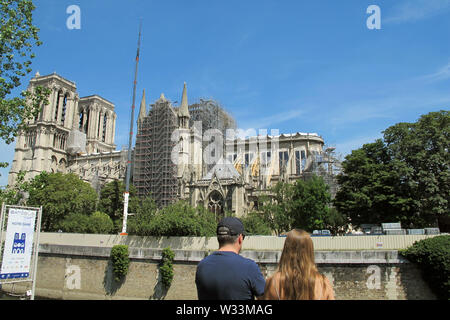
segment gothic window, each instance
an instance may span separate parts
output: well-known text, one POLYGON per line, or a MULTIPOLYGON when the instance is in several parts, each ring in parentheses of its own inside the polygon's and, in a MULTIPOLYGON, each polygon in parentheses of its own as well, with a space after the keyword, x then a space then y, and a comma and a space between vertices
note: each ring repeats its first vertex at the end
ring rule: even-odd
POLYGON ((220 221, 224 216, 224 200, 222 196, 219 192, 215 190, 215 191, 211 192, 210 197, 209 195, 208 207, 209 211, 215 214, 217 221, 220 221))
POLYGON ((306 166, 306 154, 305 150, 302 150, 301 153, 301 162, 302 170, 304 170, 306 166))
POLYGON ((57 94, 57 96, 55 108, 54 121, 57 122, 58 120, 58 114, 60 101, 60 97, 62 94, 62 90, 59 90, 57 94))
POLYGON ((79 129, 82 130, 82 128, 84 117, 85 112, 86 111, 82 110, 79 115, 79 129))
POLYGON ((295 152, 295 160, 296 174, 299 175, 300 175, 301 169, 301 163, 300 152, 301 151, 297 150, 295 152))
POLYGON ((58 162, 57 158, 54 156, 52 156, 51 159, 51 172, 53 173, 57 172, 58 162))
POLYGON ((288 162, 289 158, 288 155, 288 151, 280 151, 279 154, 279 164, 280 172, 283 167, 287 167, 288 162))
POLYGON ((245 153, 244 157, 245 161, 245 167, 247 168, 249 166, 253 159, 253 153, 245 153))
POLYGON ((87 134, 88 132, 89 125, 90 119, 90 110, 87 110, 86 115, 85 126, 84 124, 83 132, 87 134))
POLYGON ((265 167, 266 167, 270 166, 271 162, 271 151, 266 151, 261 153, 261 165, 265 167))
POLYGON ((36 132, 34 131, 30 131, 26 136, 25 146, 26 148, 30 148, 34 147, 36 140, 36 132))
POLYGON ((63 100, 62 108, 61 121, 61 125, 64 125, 66 113, 67 103, 67 94, 65 94, 63 100))
POLYGON ((65 159, 61 159, 59 162, 58 168, 58 172, 65 173, 66 171, 66 163, 65 159))
POLYGON ((107 121, 107 117, 106 112, 103 118, 103 126, 102 141, 104 142, 106 141, 106 137, 107 121))

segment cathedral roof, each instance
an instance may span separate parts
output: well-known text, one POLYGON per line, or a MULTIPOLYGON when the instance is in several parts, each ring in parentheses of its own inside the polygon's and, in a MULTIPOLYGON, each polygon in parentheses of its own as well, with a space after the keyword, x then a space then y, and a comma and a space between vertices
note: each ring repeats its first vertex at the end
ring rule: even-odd
POLYGON ((215 173, 218 179, 228 179, 239 178, 240 176, 239 172, 236 169, 231 163, 224 163, 220 161, 201 179, 204 180, 209 180, 213 178, 214 173, 215 173))

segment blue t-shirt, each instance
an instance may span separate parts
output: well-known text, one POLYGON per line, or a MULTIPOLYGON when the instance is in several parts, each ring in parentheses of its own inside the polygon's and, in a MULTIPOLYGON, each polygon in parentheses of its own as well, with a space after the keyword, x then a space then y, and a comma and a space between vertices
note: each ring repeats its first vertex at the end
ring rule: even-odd
POLYGON ((260 296, 264 294, 265 280, 258 266, 253 260, 245 258, 233 252, 225 251, 217 251, 206 257, 198 264, 196 274, 196 283, 198 296, 199 300, 251 300, 256 296, 260 296))

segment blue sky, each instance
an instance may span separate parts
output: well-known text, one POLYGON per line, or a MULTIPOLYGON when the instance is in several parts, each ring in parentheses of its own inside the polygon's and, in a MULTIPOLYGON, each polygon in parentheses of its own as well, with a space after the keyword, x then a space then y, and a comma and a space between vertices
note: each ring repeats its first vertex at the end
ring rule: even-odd
MULTIPOLYGON (((216 99, 236 118, 239 129, 278 129, 281 133, 312 132, 319 134, 342 155, 382 136, 382 131, 395 123, 416 121, 422 114, 443 109, 450 110, 450 0, 365 1, 361 0, 336 1, 332 0, 299 1, 251 0, 128 1, 96 0, 86 1, 40 0, 34 15, 43 45, 35 50, 37 56, 32 63, 33 71, 23 82, 22 90, 37 70, 43 75, 55 72, 76 83, 80 97, 97 94, 114 103, 118 117, 116 128, 116 142, 118 150, 128 143, 132 87, 139 21, 144 22, 137 90, 137 105, 145 87, 147 103, 153 103, 163 92, 171 101, 181 101, 183 82, 187 83, 189 104, 203 97, 216 99), (381 30, 369 30, 366 25, 369 15, 365 10, 373 3, 381 8, 381 30), (68 30, 66 8, 77 4, 81 10, 81 29, 68 30)), ((13 162, 14 143, 8 146, 1 142, 0 161, 13 162)), ((1 170, 0 185, 7 184, 8 169, 1 170)))

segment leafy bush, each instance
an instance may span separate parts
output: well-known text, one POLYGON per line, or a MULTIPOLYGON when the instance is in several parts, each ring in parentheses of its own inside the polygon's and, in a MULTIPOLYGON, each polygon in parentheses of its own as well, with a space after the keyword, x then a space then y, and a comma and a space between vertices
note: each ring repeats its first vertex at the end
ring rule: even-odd
POLYGON ((269 224, 264 218, 264 217, 261 213, 255 212, 249 212, 245 217, 241 218, 242 223, 244 224, 245 230, 248 235, 271 235, 272 231, 269 224))
POLYGON ((28 187, 29 197, 27 201, 28 206, 43 206, 42 223, 42 231, 51 232, 56 231, 60 228, 61 222, 71 215, 76 214, 90 214, 94 212, 97 199, 97 194, 90 184, 81 180, 78 176, 73 173, 68 174, 56 173, 49 173, 43 172, 37 176, 30 182, 28 187))
POLYGON ((162 265, 160 266, 160 270, 162 282, 165 287, 165 288, 169 288, 172 282, 174 274, 173 267, 173 262, 175 254, 174 253, 169 246, 162 251, 162 265))
POLYGON ((129 267, 130 260, 129 257, 128 246, 126 245, 115 245, 111 250, 111 257, 114 275, 114 277, 116 281, 120 281, 122 279, 127 275, 129 267))
MULTIPOLYGON (((104 185, 101 190, 97 209, 107 214, 113 221, 117 225, 121 227, 116 230, 117 231, 121 230, 122 225, 124 202, 125 183, 120 180, 115 180, 104 185)), ((130 183, 129 190, 129 194, 128 213, 136 213, 138 209, 139 205, 139 199, 136 195, 136 190, 134 186, 130 183)))
POLYGON ((115 229, 114 224, 111 218, 106 214, 102 212, 96 211, 90 216, 83 214, 79 213, 71 214, 63 220, 60 224, 60 228, 63 232, 74 233, 87 233, 104 234, 108 234, 112 233, 115 229))
POLYGON ((154 213, 148 212, 144 213, 140 213, 130 218, 128 232, 132 234, 144 236, 215 236, 216 232, 216 222, 214 214, 203 208, 195 208, 182 201, 179 201, 164 208, 154 213))
POLYGON ((71 214, 64 219, 59 225, 59 229, 63 231, 63 232, 72 233, 88 233, 89 225, 89 216, 84 214, 78 213, 73 213, 75 214, 71 214))
POLYGON ((89 224, 88 233, 104 234, 108 234, 113 233, 113 232, 115 228, 113 221, 107 214, 99 211, 95 211, 90 217, 89 215, 89 224))
POLYGON ((405 250, 400 251, 402 255, 412 262, 417 263, 422 270, 423 277, 429 284, 432 289, 440 299, 450 299, 450 235, 443 235, 414 242, 412 246, 405 250))

